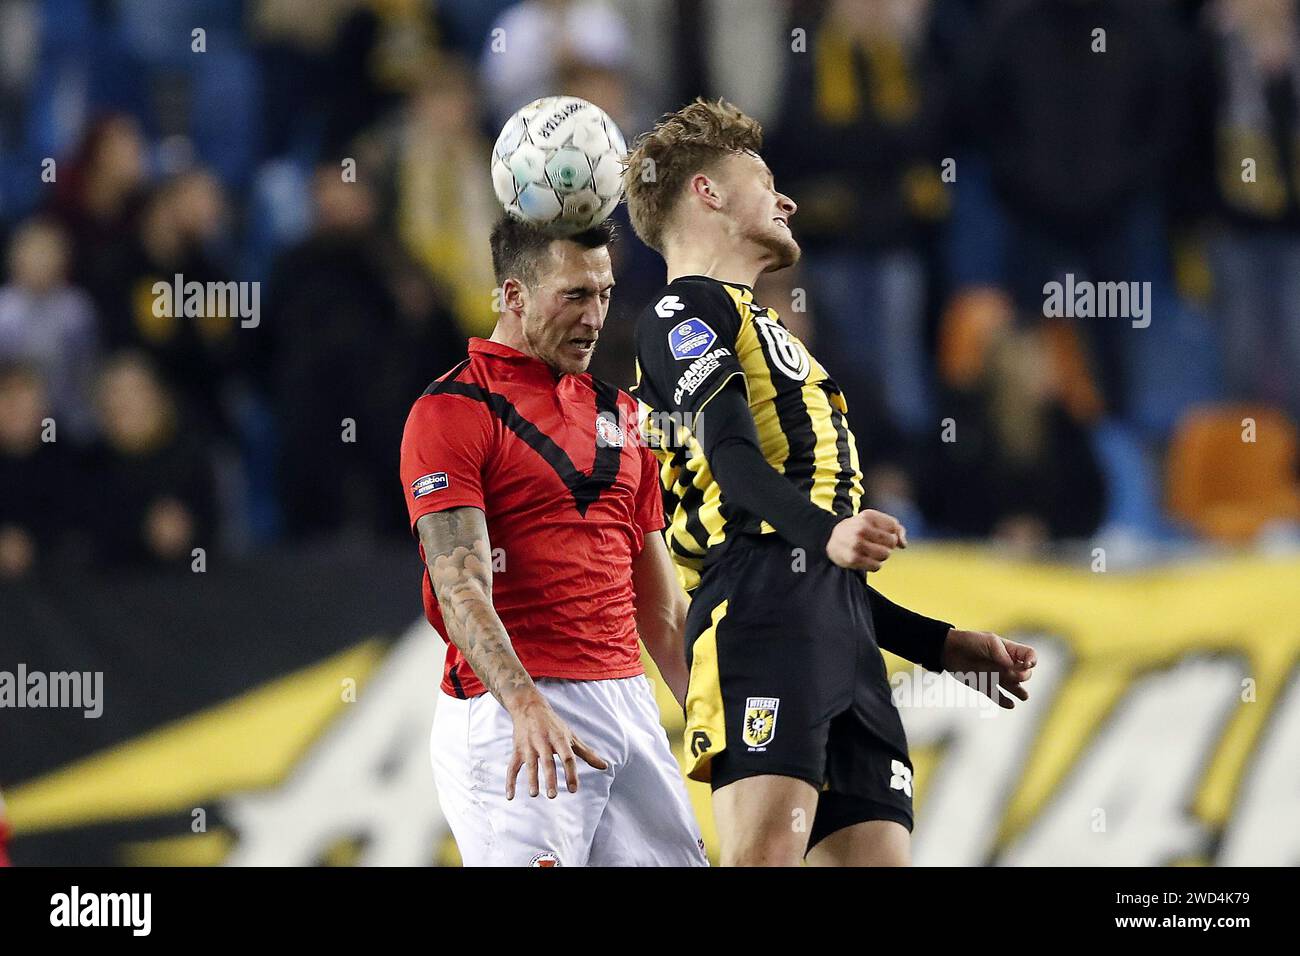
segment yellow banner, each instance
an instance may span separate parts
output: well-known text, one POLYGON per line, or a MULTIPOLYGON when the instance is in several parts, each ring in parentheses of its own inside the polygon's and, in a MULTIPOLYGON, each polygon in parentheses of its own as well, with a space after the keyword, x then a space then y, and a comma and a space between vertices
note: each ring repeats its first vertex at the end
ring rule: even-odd
MULTIPOLYGON (((1093 553, 1082 568, 1011 561, 984 548, 915 548, 899 554, 873 579, 873 585, 900 604, 970 629, 992 631, 1036 647, 1040 662, 1029 684, 1030 700, 1007 712, 947 677, 923 674, 887 653, 895 700, 900 705, 916 769, 914 855, 917 864, 1134 865, 1172 864, 1297 865, 1300 856, 1300 560, 1226 556, 1134 572, 1105 571, 1105 554, 1093 553)), ((715 845, 707 785, 688 783, 710 847, 715 845)), ((679 754, 683 719, 661 684, 660 707, 679 754)))
MULTIPOLYGON (((987 550, 914 547, 892 559, 872 582, 891 598, 918 611, 1029 643, 1040 653, 1027 702, 1007 712, 947 677, 935 678, 890 657, 891 680, 916 764, 914 858, 918 864, 955 865, 1296 865, 1300 855, 1300 560, 1226 556, 1137 572, 1104 571, 1104 554, 1079 568, 1015 562, 987 550)), ((111 841, 116 862, 155 864, 454 864, 459 860, 432 788, 428 739, 443 651, 440 639, 422 620, 394 642, 361 639, 346 651, 15 787, 6 795, 18 853, 59 831, 80 831, 87 840, 111 841)), ((710 850, 717 851, 707 785, 688 783, 710 850)), ((680 757, 682 714, 656 679, 664 721, 680 757)))

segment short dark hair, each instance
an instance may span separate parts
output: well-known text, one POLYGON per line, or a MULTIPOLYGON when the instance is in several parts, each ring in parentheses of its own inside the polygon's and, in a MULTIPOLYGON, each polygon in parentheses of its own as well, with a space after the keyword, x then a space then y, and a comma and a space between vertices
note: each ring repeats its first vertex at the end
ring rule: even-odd
POLYGON ((505 215, 493 227, 490 240, 495 280, 498 286, 503 285, 507 278, 515 278, 529 285, 537 280, 541 259, 549 253, 551 243, 555 241, 572 241, 590 250, 609 245, 616 239, 613 221, 606 220, 586 230, 570 235, 559 235, 505 215))

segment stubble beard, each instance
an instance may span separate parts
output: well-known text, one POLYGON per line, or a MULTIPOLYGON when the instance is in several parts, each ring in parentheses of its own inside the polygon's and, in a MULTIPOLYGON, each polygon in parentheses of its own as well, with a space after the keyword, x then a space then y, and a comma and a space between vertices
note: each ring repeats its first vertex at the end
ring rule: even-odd
POLYGON ((768 254, 768 262, 763 272, 773 272, 795 265, 801 257, 801 249, 789 231, 781 231, 774 223, 772 229, 761 232, 751 237, 752 241, 768 254))
POLYGON ((556 341, 550 350, 542 349, 531 333, 529 322, 524 322, 521 327, 524 339, 532 353, 551 369, 557 376, 567 374, 579 375, 585 372, 589 366, 591 357, 594 353, 594 346, 583 359, 571 367, 569 362, 564 358, 562 350, 568 338, 556 341))

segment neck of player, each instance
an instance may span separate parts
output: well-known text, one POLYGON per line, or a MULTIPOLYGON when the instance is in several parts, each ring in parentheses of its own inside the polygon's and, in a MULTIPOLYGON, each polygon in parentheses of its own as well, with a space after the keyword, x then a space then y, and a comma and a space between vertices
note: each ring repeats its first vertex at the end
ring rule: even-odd
POLYGON ((668 242, 665 246, 665 259, 667 267, 667 280, 671 282, 683 276, 702 275, 724 282, 753 287, 757 277, 768 267, 761 256, 756 256, 753 251, 737 247, 737 243, 724 241, 714 242, 696 240, 688 242, 668 242))

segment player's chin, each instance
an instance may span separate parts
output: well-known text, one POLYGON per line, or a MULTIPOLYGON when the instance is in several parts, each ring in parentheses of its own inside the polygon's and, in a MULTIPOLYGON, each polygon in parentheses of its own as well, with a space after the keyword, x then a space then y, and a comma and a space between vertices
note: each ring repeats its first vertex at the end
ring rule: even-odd
POLYGON ((801 257, 801 249, 793 237, 787 233, 783 232, 772 236, 767 244, 770 254, 770 261, 765 271, 770 272, 777 271, 795 265, 801 257))
POLYGON ((586 371, 594 353, 595 343, 593 342, 590 346, 582 347, 569 343, 562 344, 557 351, 555 366, 567 374, 580 374, 586 371))

